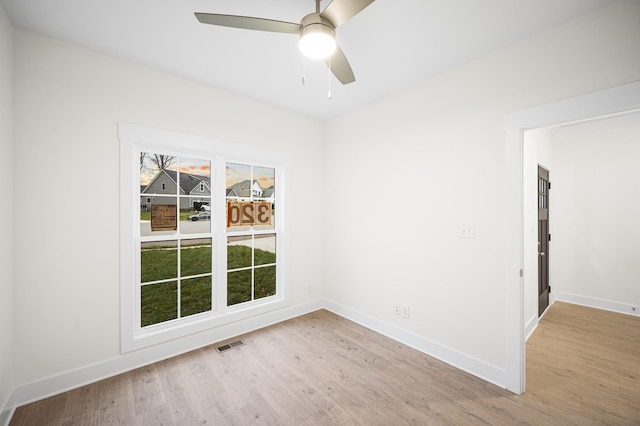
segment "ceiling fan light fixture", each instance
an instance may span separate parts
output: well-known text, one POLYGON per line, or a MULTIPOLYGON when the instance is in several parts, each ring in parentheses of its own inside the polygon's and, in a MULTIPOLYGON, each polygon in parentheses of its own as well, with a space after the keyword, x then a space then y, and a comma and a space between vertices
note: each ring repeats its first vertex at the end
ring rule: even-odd
POLYGON ((302 27, 300 34, 299 49, 305 56, 311 59, 323 59, 329 57, 336 49, 337 45, 335 39, 335 31, 331 25, 327 23, 318 15, 312 13, 313 22, 307 24, 305 20, 310 17, 305 17, 302 23, 302 27))

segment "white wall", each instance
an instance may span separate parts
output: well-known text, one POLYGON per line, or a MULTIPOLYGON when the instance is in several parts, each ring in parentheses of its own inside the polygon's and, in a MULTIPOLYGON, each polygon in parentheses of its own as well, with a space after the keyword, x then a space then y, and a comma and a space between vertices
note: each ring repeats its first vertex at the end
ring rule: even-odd
POLYGON ((18 29, 15 34, 15 137, 16 202, 19 207, 15 220, 16 237, 15 330, 15 385, 19 386, 91 365, 119 358, 119 162, 117 126, 120 121, 290 152, 292 160, 288 226, 292 247, 289 265, 293 305, 303 304, 321 295, 322 277, 318 272, 323 268, 321 240, 322 212, 307 206, 309 188, 322 192, 323 127, 320 122, 224 92, 18 29), (306 292, 308 283, 315 290, 311 295, 306 292))
POLYGON ((3 411, 13 389, 13 286, 14 282, 13 267, 13 119, 13 64, 12 27, 2 5, 0 3, 0 192, 3 200, 0 204, 0 352, 0 425, 6 415, 3 411))
MULTIPOLYGON (((537 324, 538 318, 538 192, 538 164, 550 171, 550 179, 554 180, 552 149, 553 136, 548 129, 543 128, 526 131, 523 138, 524 145, 523 150, 523 252, 524 272, 523 315, 527 337, 537 324)), ((553 217, 549 220, 550 230, 553 223, 553 217)), ((555 207, 551 198, 550 206, 555 207)))
MULTIPOLYGON (((553 145, 555 170, 553 181, 554 257, 554 292, 589 298, 596 307, 611 302, 640 307, 640 222, 640 166, 640 113, 630 117, 621 117, 567 128, 557 132, 553 145)), ((627 313, 634 313, 629 306, 627 313)), ((636 314, 640 314, 640 309, 636 309, 636 314)))
POLYGON ((363 314, 403 328, 409 332, 491 366, 505 369, 505 295, 504 278, 505 142, 502 117, 506 113, 640 79, 640 2, 623 1, 416 85, 369 106, 330 121, 327 125, 326 166, 326 286, 328 298, 363 314), (459 225, 468 222, 476 224, 476 239, 457 238, 459 225), (409 320, 393 315, 393 303, 408 303, 410 310, 409 320))

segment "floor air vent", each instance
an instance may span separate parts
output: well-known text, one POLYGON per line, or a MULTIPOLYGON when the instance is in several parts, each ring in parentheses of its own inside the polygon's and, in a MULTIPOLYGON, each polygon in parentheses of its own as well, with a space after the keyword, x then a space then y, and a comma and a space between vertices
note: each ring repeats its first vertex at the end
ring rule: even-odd
POLYGON ((240 340, 236 341, 223 345, 217 348, 217 349, 219 352, 223 352, 233 348, 238 347, 244 345, 244 344, 245 343, 240 340))

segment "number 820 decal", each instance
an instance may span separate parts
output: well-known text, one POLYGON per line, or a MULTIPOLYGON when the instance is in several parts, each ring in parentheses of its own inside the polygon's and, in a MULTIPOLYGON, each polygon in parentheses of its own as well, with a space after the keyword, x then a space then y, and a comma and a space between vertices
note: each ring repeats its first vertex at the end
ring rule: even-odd
POLYGON ((227 227, 261 225, 271 225, 272 221, 272 204, 268 202, 228 201, 227 204, 227 227))

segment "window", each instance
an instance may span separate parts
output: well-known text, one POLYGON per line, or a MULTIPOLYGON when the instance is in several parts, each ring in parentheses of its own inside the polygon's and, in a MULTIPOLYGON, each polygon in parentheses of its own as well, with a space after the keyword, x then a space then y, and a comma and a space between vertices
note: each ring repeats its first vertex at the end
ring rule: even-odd
POLYGON ((288 162, 287 155, 222 142, 120 123, 121 160, 121 339, 123 353, 281 308, 287 305, 284 265, 284 215, 275 213, 276 199, 280 210, 284 199, 284 177, 288 162))

